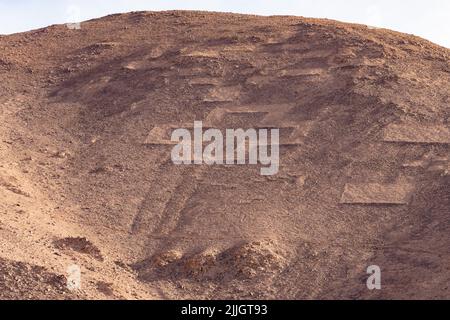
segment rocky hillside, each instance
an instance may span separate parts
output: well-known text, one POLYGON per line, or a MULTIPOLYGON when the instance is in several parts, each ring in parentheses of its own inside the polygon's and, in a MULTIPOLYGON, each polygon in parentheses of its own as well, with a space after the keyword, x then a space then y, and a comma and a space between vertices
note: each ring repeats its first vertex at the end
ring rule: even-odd
POLYGON ((218 299, 309 299, 450 298, 450 181, 449 172, 450 142, 450 51, 419 38, 387 30, 330 21, 292 17, 267 17, 199 12, 134 12, 83 22, 79 30, 60 25, 0 38, 0 298, 79 299, 218 299), (280 169, 277 175, 261 176, 257 165, 172 165, 170 137, 171 129, 192 126, 195 120, 201 120, 206 128, 280 128, 280 169), (366 288, 367 266, 378 265, 382 271, 382 290, 370 291, 366 288), (66 289, 67 268, 74 263, 81 268, 81 288, 75 292, 66 289))

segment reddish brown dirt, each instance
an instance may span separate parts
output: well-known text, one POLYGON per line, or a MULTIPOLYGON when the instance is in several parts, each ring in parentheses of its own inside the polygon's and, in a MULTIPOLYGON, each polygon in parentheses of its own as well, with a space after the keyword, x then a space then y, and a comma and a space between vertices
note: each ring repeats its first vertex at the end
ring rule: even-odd
POLYGON ((449 185, 450 51, 419 38, 382 29, 297 17, 265 17, 199 12, 140 12, 110 16, 82 23, 80 31, 60 25, 0 38, 0 279, 0 299, 179 299, 188 298, 211 299, 365 299, 450 298, 450 189, 449 185), (170 145, 163 144, 166 129, 192 123, 198 119, 220 128, 274 126, 282 129, 280 171, 276 176, 262 177, 257 166, 174 166, 170 160, 170 145), (78 264, 82 271, 82 288, 76 292, 68 292, 64 285, 68 265, 78 264), (366 290, 367 266, 380 265, 382 272, 382 291, 366 290))

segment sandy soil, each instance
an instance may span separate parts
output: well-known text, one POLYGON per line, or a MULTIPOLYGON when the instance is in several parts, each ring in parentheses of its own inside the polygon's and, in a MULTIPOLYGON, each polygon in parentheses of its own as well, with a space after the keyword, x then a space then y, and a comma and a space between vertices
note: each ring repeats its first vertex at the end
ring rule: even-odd
POLYGON ((110 16, 82 23, 79 31, 60 25, 0 38, 0 287, 0 298, 7 299, 245 299, 367 299, 450 298, 450 189, 449 185, 450 51, 419 38, 382 29, 297 17, 267 17, 197 12, 140 12, 110 16), (170 159, 171 146, 164 143, 166 129, 191 124, 197 119, 217 128, 229 128, 274 126, 281 128, 281 170, 276 176, 260 176, 258 166, 174 166, 170 159), (369 291, 366 287, 366 267, 378 264, 382 270, 382 291, 369 291), (78 264, 82 271, 82 288, 71 292, 65 286, 68 265, 78 264))

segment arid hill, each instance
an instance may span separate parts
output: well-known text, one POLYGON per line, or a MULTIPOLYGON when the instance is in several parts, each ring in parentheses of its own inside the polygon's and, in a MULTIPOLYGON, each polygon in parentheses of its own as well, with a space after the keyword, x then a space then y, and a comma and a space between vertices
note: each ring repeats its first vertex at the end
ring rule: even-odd
POLYGON ((450 51, 420 38, 373 27, 297 17, 267 17, 201 12, 134 12, 83 22, 79 30, 60 25, 0 38, 0 298, 79 299, 218 299, 311 299, 450 298, 450 179, 449 175, 450 139, 450 51), (171 157, 170 130, 191 125, 201 119, 205 126, 220 128, 280 128, 280 173, 261 177, 258 165, 172 165, 171 157), (367 266, 379 265, 382 272, 382 290, 369 291, 366 286, 367 266), (82 270, 81 290, 71 291, 66 288, 67 268, 76 263, 82 270))

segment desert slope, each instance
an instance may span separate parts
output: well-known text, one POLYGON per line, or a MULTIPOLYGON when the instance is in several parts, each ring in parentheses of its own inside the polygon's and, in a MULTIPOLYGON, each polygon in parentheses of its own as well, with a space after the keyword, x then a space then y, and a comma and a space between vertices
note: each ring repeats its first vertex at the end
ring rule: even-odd
POLYGON ((138 299, 213 298, 313 299, 449 298, 450 266, 449 132, 450 110, 450 51, 417 37, 360 25, 294 17, 267 17, 197 12, 136 12, 87 21, 76 31, 61 25, 0 38, 0 240, 0 298, 138 299), (192 125, 195 119, 215 128, 280 128, 280 172, 275 176, 261 177, 258 166, 173 166, 170 157, 170 129, 192 125), (379 264, 383 273, 383 290, 375 292, 366 290, 366 267, 379 264), (67 267, 74 263, 82 268, 82 290, 70 292, 64 286, 67 267))

